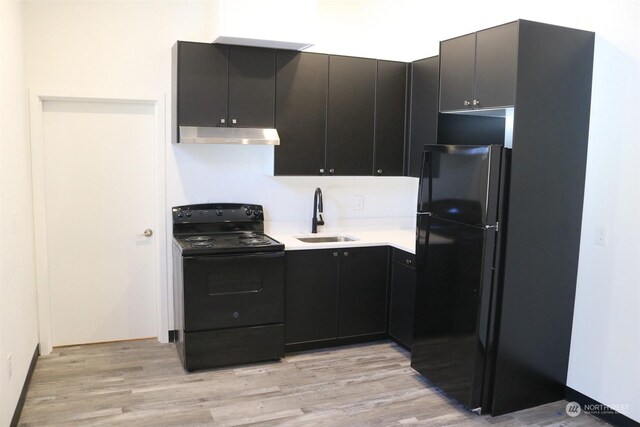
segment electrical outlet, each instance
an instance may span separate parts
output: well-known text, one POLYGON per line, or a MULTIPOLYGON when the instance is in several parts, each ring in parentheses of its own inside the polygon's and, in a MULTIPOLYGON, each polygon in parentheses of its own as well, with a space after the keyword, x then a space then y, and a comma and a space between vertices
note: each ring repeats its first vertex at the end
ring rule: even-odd
POLYGON ((601 225, 596 227, 595 239, 595 243, 602 246, 606 246, 607 244, 608 233, 607 232, 607 227, 601 225))
POLYGON ((8 378, 11 378, 12 376, 12 355, 13 354, 9 353, 6 358, 7 360, 7 366, 8 374, 8 378))
POLYGON ((362 195, 355 195, 354 198, 354 210, 363 210, 364 208, 364 196, 362 195))

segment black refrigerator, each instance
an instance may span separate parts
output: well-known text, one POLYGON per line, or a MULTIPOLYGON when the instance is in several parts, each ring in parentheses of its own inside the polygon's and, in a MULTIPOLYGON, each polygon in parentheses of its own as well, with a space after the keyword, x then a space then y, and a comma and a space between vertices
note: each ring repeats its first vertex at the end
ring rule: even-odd
POLYGON ((419 184, 416 247, 417 276, 411 366, 434 385, 469 409, 484 412, 491 406, 495 331, 498 326, 497 313, 498 296, 501 291, 500 268, 502 238, 506 222, 510 149, 495 145, 474 146, 426 145, 419 184))

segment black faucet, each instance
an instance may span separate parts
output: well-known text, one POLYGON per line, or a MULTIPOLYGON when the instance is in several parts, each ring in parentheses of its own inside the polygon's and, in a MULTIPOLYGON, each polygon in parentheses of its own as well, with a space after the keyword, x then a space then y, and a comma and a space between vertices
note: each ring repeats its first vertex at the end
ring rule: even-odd
POLYGON ((322 217, 323 209, 322 192, 320 188, 315 189, 313 206, 314 206, 313 212, 312 225, 312 229, 311 233, 317 233, 317 225, 325 225, 322 217), (316 218, 319 216, 319 220, 316 218))

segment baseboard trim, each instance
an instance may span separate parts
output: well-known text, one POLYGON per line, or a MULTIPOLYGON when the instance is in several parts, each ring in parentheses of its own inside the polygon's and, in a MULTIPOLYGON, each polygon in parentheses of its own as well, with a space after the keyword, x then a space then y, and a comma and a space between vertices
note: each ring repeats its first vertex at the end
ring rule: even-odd
POLYGON ((582 410, 615 426, 624 427, 636 427, 640 426, 640 423, 593 399, 567 386, 565 387, 565 397, 567 401, 573 401, 579 403, 582 410))
POLYGON ((13 427, 18 426, 20 418, 26 399, 29 387, 36 365, 38 358, 40 354, 39 347, 39 343, 38 343, 33 354, 27 374, 25 380, 21 393, 13 415, 10 426, 13 427))

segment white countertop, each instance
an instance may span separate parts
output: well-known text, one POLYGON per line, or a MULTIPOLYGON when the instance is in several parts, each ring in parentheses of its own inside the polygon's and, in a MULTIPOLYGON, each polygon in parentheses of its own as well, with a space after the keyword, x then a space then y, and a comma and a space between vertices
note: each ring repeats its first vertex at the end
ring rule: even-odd
POLYGON ((347 230, 321 230, 316 234, 306 233, 284 232, 271 231, 268 234, 285 245, 285 250, 305 250, 356 247, 377 246, 391 246, 413 254, 415 253, 415 230, 404 228, 389 228, 391 229, 369 230, 355 229, 351 231, 347 230), (324 236, 346 236, 357 239, 353 241, 343 242, 308 243, 298 240, 297 237, 321 237, 324 236))

